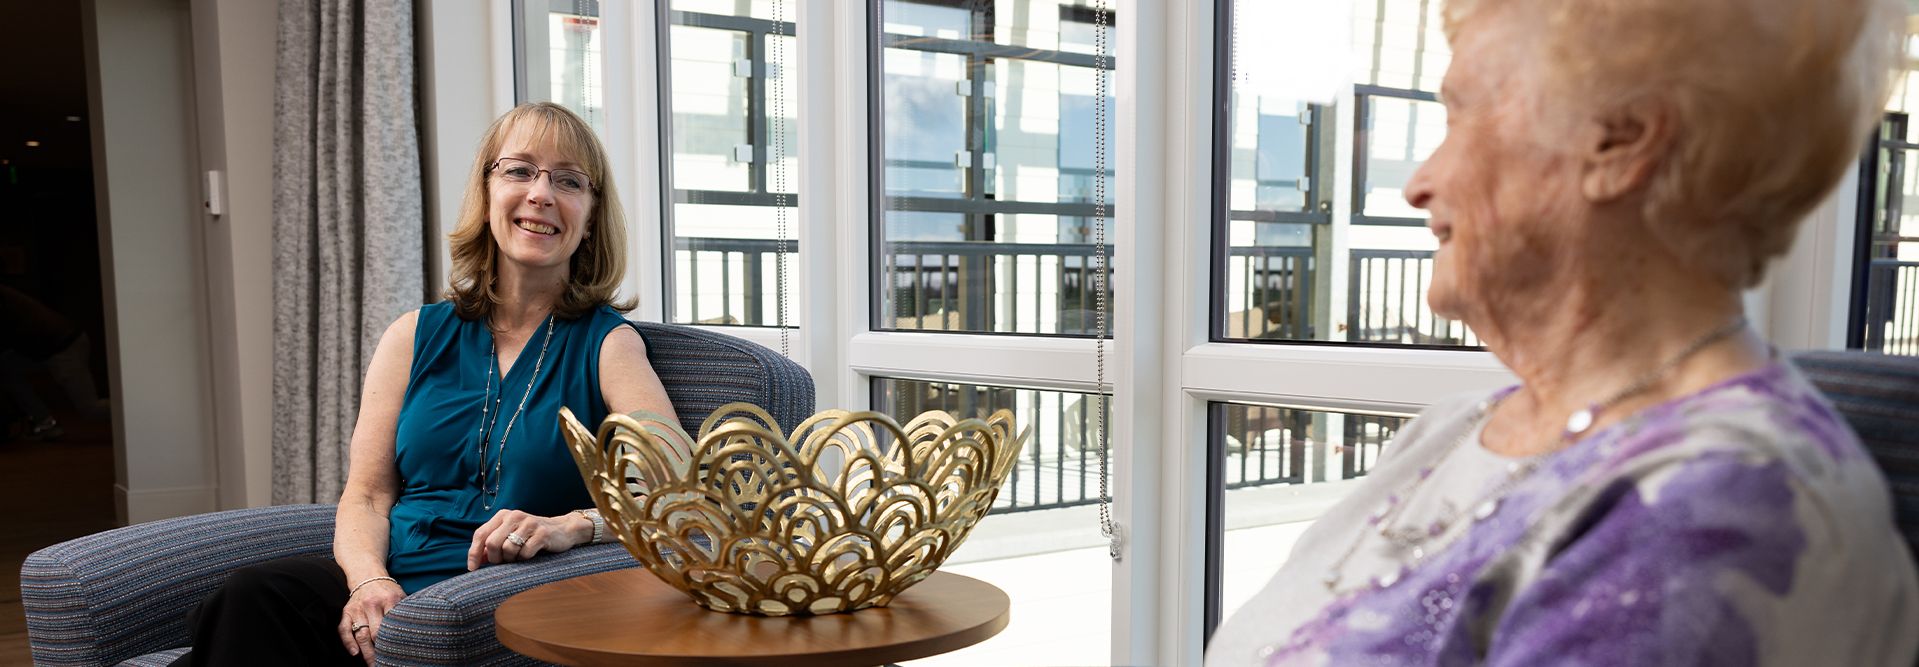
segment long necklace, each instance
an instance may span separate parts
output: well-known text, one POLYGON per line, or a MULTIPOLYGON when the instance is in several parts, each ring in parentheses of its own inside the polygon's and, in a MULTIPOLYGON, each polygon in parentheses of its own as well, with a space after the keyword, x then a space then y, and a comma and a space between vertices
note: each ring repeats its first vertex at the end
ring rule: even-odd
POLYGON ((479 484, 485 509, 490 510, 501 489, 501 465, 509 437, 518 417, 522 414, 539 373, 553 333, 554 319, 550 313, 546 321, 546 334, 526 389, 516 412, 510 417, 499 443, 497 452, 492 458, 491 474, 487 467, 490 435, 497 420, 498 410, 489 410, 489 403, 496 407, 503 401, 505 388, 503 374, 501 378, 502 394, 498 399, 492 397, 492 382, 497 363, 497 339, 492 343, 489 355, 487 383, 482 404, 483 412, 481 422, 486 425, 481 431, 479 440, 480 472, 479 484), (488 480, 492 479, 492 489, 488 488, 488 480))
MULTIPOLYGON (((1404 488, 1388 496, 1386 503, 1368 516, 1368 526, 1329 569, 1322 581, 1330 592, 1342 581, 1344 567, 1365 541, 1367 532, 1376 528, 1378 535, 1410 555, 1414 568, 1427 557, 1441 553, 1462 535, 1453 535, 1435 545, 1428 542, 1449 534, 1469 514, 1477 521, 1484 521, 1496 513, 1505 496, 1539 469, 1549 456, 1565 448, 1591 427, 1600 413, 1626 399, 1647 391, 1675 367, 1704 348, 1745 328, 1747 320, 1742 316, 1731 323, 1697 338, 1662 364, 1611 395, 1571 415, 1564 429, 1549 448, 1521 461, 1508 462, 1505 480, 1472 502, 1456 509, 1450 514, 1425 526, 1396 527, 1410 498, 1463 444, 1498 405, 1498 401, 1489 399, 1480 403, 1473 419, 1434 464, 1425 468, 1404 488)), ((1375 588, 1391 587, 1410 566, 1402 564, 1392 572, 1373 578, 1372 583, 1375 588)))

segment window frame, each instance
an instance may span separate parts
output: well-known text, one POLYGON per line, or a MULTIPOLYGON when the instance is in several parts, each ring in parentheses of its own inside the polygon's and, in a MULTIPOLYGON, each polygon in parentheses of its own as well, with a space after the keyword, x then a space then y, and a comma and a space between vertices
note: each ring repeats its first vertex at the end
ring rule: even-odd
MULTIPOLYGON (((1485 351, 1299 343, 1214 342, 1211 335, 1214 212, 1213 147, 1217 2, 1172 7, 1140 0, 1115 0, 1115 107, 1116 169, 1111 228, 1115 338, 1107 342, 1108 381, 1114 387, 1112 440, 1114 513, 1124 532, 1126 556, 1113 567, 1112 663, 1199 664, 1205 641, 1208 402, 1260 403, 1339 411, 1415 412, 1446 394, 1509 383, 1512 376, 1485 351)), ((868 409, 876 378, 930 380, 1082 392, 1095 388, 1095 340, 1083 337, 884 331, 872 327, 880 197, 872 196, 883 155, 868 126, 880 111, 874 89, 882 64, 868 54, 881 29, 871 3, 799 2, 792 22, 801 26, 792 81, 799 87, 797 242, 809 249, 795 264, 790 288, 819 297, 800 300, 802 327, 790 329, 794 359, 813 372, 818 408, 868 409)), ((605 3, 602 27, 628 39, 607 39, 608 144, 628 197, 632 267, 627 288, 642 298, 633 320, 669 321, 671 260, 672 245, 667 213, 671 166, 661 72, 671 56, 653 37, 666 27, 662 0, 650 4, 605 3)), ((501 113, 512 105, 511 33, 495 31, 494 97, 501 113)), ((768 327, 698 326, 779 349, 780 331, 768 327)), ((1334 187, 1332 216, 1350 215, 1350 200, 1334 187)), ((502 6, 493 24, 505 25, 511 14, 502 6)), ((1322 159, 1342 174, 1351 164, 1322 159)))
MULTIPOLYGON (((792 194, 770 192, 772 120, 768 94, 771 69, 769 40, 777 34, 797 39, 798 22, 711 14, 671 9, 671 0, 654 0, 652 10, 654 29, 649 41, 655 45, 654 93, 656 108, 660 191, 658 207, 662 290, 660 300, 664 321, 673 322, 678 312, 678 253, 681 249, 676 207, 680 204, 703 204, 789 208, 796 224, 801 201, 798 181, 792 194), (747 59, 753 69, 747 83, 747 139, 754 155, 748 167, 748 191, 689 190, 677 188, 672 179, 674 159, 671 29, 677 25, 745 33, 747 37, 747 59)), ((714 324, 678 323, 738 335, 779 350, 779 323, 753 322, 763 308, 749 291, 741 312, 748 316, 739 324, 714 324)), ((789 267, 798 263, 801 244, 797 238, 788 238, 785 246, 789 267)), ((797 331, 803 316, 787 324, 786 329, 797 331)), ((758 272, 746 271, 747 281, 761 277, 758 272)), ((759 239, 744 239, 738 245, 756 245, 759 239)), ((778 75, 791 81, 796 72, 782 72, 778 75)))
MULTIPOLYGON (((930 253, 940 245, 988 245, 1016 250, 1029 244, 995 241, 994 216, 1012 214, 1035 214, 1093 219, 1098 207, 1092 202, 1001 200, 985 192, 988 176, 986 144, 992 121, 986 79, 972 74, 991 66, 996 58, 1097 69, 1099 63, 1093 54, 1015 46, 973 40, 916 36, 885 32, 880 10, 885 0, 870 0, 874 39, 865 42, 872 73, 868 83, 868 119, 873 153, 869 160, 869 187, 874 201, 870 209, 871 257, 887 257, 884 224, 887 211, 965 214, 968 239, 960 241, 899 241, 890 243, 919 245, 930 252, 891 254, 891 258, 941 256, 943 273, 945 256, 957 256, 981 269, 993 265, 989 258, 1036 256, 1032 253, 993 253, 969 260, 964 253, 930 253), (961 197, 895 197, 886 195, 885 184, 884 54, 888 48, 965 56, 968 75, 967 118, 964 134, 968 163, 964 177, 966 185, 961 197)), ((890 302, 882 296, 892 286, 884 262, 872 262, 869 330, 891 332, 935 332, 889 326, 884 309, 890 302)), ((1095 340, 1096 334, 999 331, 982 328, 949 331, 956 334, 991 336, 1038 336, 1095 340)), ((946 5, 967 9, 976 20, 980 12, 975 0, 946 0, 946 5)), ((1060 242, 1036 245, 1059 249, 1081 247, 1091 244, 1060 242)), ((977 312, 979 322, 992 317, 990 312, 977 312)), ((1110 277, 1114 266, 1109 252, 1106 265, 1110 277)), ((904 0, 929 5, 944 4, 922 0, 904 0)), ((1000 296, 990 292, 985 299, 989 303, 1000 296)), ((1105 67, 1110 71, 1118 65, 1110 60, 1105 67)), ((1082 260, 1082 267, 1090 266, 1090 257, 1082 260)), ((1075 14, 1092 14, 1089 7, 1075 14)), ((1062 265, 1069 255, 1060 254, 1062 265)), ((1109 202, 1108 217, 1114 214, 1109 202)))

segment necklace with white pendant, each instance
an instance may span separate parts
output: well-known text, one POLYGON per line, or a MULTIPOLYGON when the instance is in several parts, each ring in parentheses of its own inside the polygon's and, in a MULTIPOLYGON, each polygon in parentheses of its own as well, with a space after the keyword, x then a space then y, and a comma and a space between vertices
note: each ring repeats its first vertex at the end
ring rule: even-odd
POLYGON ((502 464, 507 443, 517 419, 523 412, 538 376, 553 333, 554 316, 549 314, 546 323, 546 332, 540 352, 528 381, 527 388, 516 411, 509 419, 499 443, 497 452, 488 457, 490 435, 498 414, 498 410, 489 410, 488 402, 492 401, 496 407, 504 397, 505 385, 503 372, 501 376, 502 396, 498 399, 492 399, 492 379, 497 365, 497 339, 492 345, 489 357, 487 385, 482 403, 482 422, 484 426, 480 433, 480 450, 479 483, 484 509, 490 511, 501 489, 502 473, 502 464), (486 463, 490 457, 493 465, 490 474, 486 463), (492 482, 492 488, 488 489, 489 478, 492 482))
POLYGON ((1446 549, 1463 534, 1453 530, 1470 514, 1475 522, 1487 520, 1497 513, 1505 496, 1536 472, 1546 459, 1572 443, 1592 427, 1600 413, 1626 399, 1646 391, 1679 364, 1702 349, 1745 328, 1746 321, 1742 316, 1730 324, 1699 337, 1659 366, 1610 396, 1573 413, 1555 442, 1539 454, 1507 464, 1505 480, 1472 502, 1425 526, 1395 528, 1409 499, 1463 444, 1498 405, 1498 401, 1490 400, 1480 403, 1472 420, 1433 465, 1425 468, 1404 488, 1388 496, 1386 502, 1368 516, 1368 525, 1354 542, 1331 566, 1322 580, 1329 591, 1336 591, 1344 576, 1342 570, 1366 540, 1366 532, 1377 530, 1377 534, 1411 557, 1411 563, 1397 563, 1393 571, 1373 578, 1370 583, 1376 588, 1388 588, 1403 577, 1404 573, 1446 549), (1440 537, 1451 535, 1443 542, 1432 542, 1440 537))

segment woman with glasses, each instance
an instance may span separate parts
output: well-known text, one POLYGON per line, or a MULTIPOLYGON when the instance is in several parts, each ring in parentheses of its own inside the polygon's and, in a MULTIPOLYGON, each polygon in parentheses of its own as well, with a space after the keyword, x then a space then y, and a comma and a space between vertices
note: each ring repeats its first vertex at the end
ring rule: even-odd
POLYGON ((1429 211, 1438 246, 1427 299, 1437 316, 1464 321, 1521 381, 1517 386, 1442 400, 1409 424, 1352 494, 1309 527, 1273 581, 1217 630, 1206 650, 1209 667, 1248 665, 1828 665, 1910 667, 1919 644, 1919 595, 1912 562, 1893 523, 1885 481, 1844 420, 1747 320, 1741 297, 1792 244, 1801 221, 1832 195, 1882 114, 1895 67, 1907 67, 1905 3, 1876 0, 1448 0, 1444 27, 1454 51, 1441 91, 1450 131, 1405 187, 1408 203, 1429 211))
POLYGON ((620 314, 634 305, 614 296, 625 272, 625 229, 605 149, 584 121, 560 105, 537 103, 519 106, 494 122, 482 139, 450 245, 453 265, 445 300, 406 314, 386 329, 367 372, 351 449, 349 476, 338 509, 333 558, 286 558, 238 570, 188 617, 194 648, 175 665, 371 665, 382 617, 407 595, 463 572, 610 539, 562 438, 556 414, 564 405, 595 424, 612 412, 648 410, 676 418, 663 387, 648 362, 644 337, 620 314))

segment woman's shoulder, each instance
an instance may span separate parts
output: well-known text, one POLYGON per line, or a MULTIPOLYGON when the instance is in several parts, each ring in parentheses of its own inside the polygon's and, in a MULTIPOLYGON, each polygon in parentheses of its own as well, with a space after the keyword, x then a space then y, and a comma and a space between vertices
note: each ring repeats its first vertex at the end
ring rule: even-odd
POLYGON ((599 345, 612 332, 630 322, 623 314, 609 306, 603 305, 581 314, 574 322, 572 335, 577 336, 582 344, 599 345))
POLYGON ((465 321, 460 319, 452 301, 441 301, 436 303, 424 305, 409 313, 396 322, 394 326, 404 326, 409 323, 408 331, 412 335, 416 349, 431 343, 445 345, 450 337, 457 333, 465 321))
POLYGON ((438 302, 424 305, 407 314, 417 318, 419 323, 424 324, 430 322, 439 322, 451 319, 457 320, 457 313, 453 302, 449 300, 443 300, 438 302))
POLYGON ((1764 504, 1738 496, 1739 486, 1763 486, 1789 502, 1773 514, 1776 521, 1821 523, 1821 530, 1853 533, 1890 527, 1890 500, 1885 481, 1848 426, 1811 384, 1784 363, 1777 363, 1725 381, 1697 394, 1650 409, 1621 424, 1617 433, 1599 435, 1587 459, 1583 481, 1594 488, 1631 487, 1667 506, 1722 512, 1738 504, 1760 509, 1764 504), (1791 508, 1816 508, 1809 513, 1791 508))
POLYGON ((1644 456, 1692 458, 1697 456, 1726 454, 1748 459, 1783 460, 1814 472, 1824 468, 1869 461, 1856 436, 1827 400, 1799 373, 1783 362, 1778 362, 1726 380, 1693 395, 1642 412, 1624 424, 1607 458, 1617 461, 1644 456))

